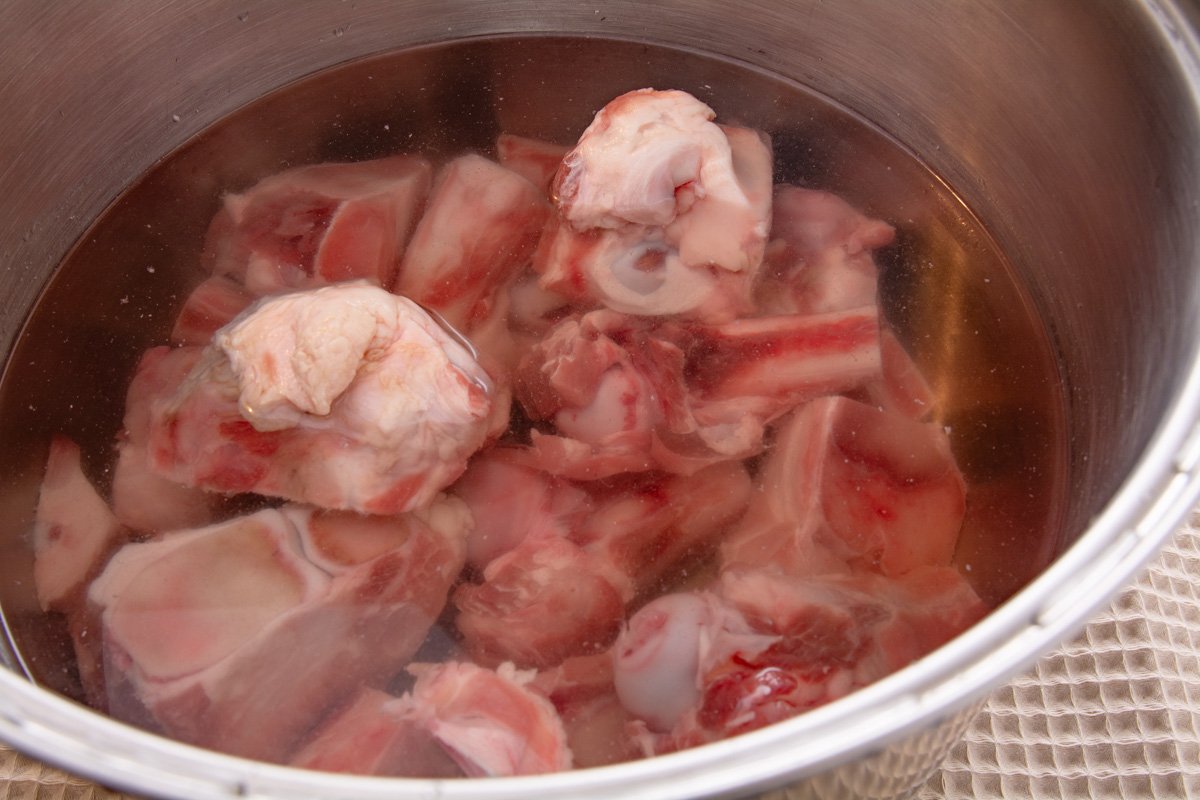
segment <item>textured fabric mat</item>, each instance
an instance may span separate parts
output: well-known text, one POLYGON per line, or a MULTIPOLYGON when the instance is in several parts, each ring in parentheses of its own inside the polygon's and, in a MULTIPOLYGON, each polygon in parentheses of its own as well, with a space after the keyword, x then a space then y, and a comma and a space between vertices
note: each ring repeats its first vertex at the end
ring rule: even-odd
MULTIPOLYGON (((1139 579, 1073 641, 1039 661, 1032 670, 993 693, 937 775, 916 794, 917 800, 996 800, 1018 798, 1033 800, 1200 800, 1200 514, 1195 514, 1139 579)), ((0 800, 122 800, 128 796, 109 791, 25 758, 0 744, 0 800)))

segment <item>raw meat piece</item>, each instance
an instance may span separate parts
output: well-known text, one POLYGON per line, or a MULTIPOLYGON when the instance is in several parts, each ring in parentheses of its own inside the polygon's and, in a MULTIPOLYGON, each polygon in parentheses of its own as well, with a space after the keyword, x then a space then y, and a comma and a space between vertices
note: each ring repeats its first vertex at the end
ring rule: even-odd
MULTIPOLYGON (((761 260, 770 218, 770 196, 762 197, 742 184, 726 132, 713 122, 714 111, 685 92, 643 89, 617 97, 602 109, 565 159, 555 180, 554 193, 563 216, 580 231, 595 228, 618 229, 633 225, 667 230, 667 238, 686 267, 713 265, 734 272, 756 269, 761 260)), ((756 177, 762 169, 752 169, 756 177)))
POLYGON ((464 501, 477 521, 468 543, 468 562, 480 570, 497 557, 517 547, 525 538, 564 537, 579 526, 591 509, 591 501, 587 493, 563 480, 521 464, 519 455, 514 449, 497 447, 479 454, 473 458, 464 474, 451 490, 454 495, 464 501))
POLYGON ((313 738, 289 761, 292 766, 309 769, 351 774, 404 777, 461 777, 465 774, 441 746, 414 721, 399 714, 397 707, 399 699, 376 689, 367 688, 358 693, 352 703, 323 722, 313 738))
POLYGON ((722 555, 725 566, 748 565, 795 576, 812 575, 848 568, 900 575, 923 565, 948 565, 952 557, 965 511, 965 484, 953 458, 945 431, 934 423, 919 423, 839 396, 813 400, 779 428, 774 448, 761 473, 761 496, 734 532, 723 542, 722 555))
POLYGON ((110 712, 122 719, 154 726, 183 741, 250 758, 283 760, 313 723, 361 685, 381 685, 412 657, 441 610, 449 589, 463 565, 470 514, 460 502, 444 498, 420 514, 377 519, 299 507, 268 510, 220 524, 122 548, 90 587, 89 598, 102 619, 110 712))
POLYGON ((754 631, 738 611, 710 592, 666 594, 650 602, 633 615, 613 648, 614 686, 623 707, 654 731, 669 732, 700 703, 703 687, 701 679, 714 665, 739 652, 759 652, 774 642, 774 638, 754 631))
POLYGON ((761 450, 765 426, 813 396, 832 391, 855 388, 880 374, 877 308, 873 307, 818 317, 792 316, 741 320, 721 326, 661 325, 607 311, 596 311, 562 321, 525 355, 516 378, 516 396, 531 419, 553 419, 555 433, 532 432, 530 460, 541 469, 575 479, 597 479, 623 472, 661 469, 686 475, 718 462, 748 458, 761 450))
POLYGON ((440 313, 453 326, 469 335, 475 326, 492 315, 497 296, 528 263, 551 210, 542 193, 530 181, 478 155, 466 155, 451 161, 441 172, 427 210, 418 225, 393 286, 394 291, 440 313))
POLYGON ((118 438, 118 454, 111 491, 113 511, 123 524, 135 530, 146 532, 160 532, 200 526, 212 521, 219 504, 219 497, 203 490, 167 479, 154 470, 149 459, 150 407, 155 398, 173 392, 183 381, 196 364, 201 352, 199 347, 155 347, 143 354, 127 393, 123 429, 118 438))
POLYGON ((254 297, 236 281, 224 275, 217 275, 208 278, 196 287, 187 298, 176 320, 170 339, 173 344, 202 346, 208 344, 217 330, 226 325, 253 302, 254 297))
POLYGON ((482 583, 461 585, 452 598, 459 612, 455 622, 471 657, 482 664, 496 665, 509 660, 518 666, 541 668, 555 665, 569 656, 597 652, 609 647, 624 617, 625 604, 621 589, 626 580, 600 557, 561 537, 525 538, 520 545, 490 562, 484 571, 482 583))
POLYGON ((466 350, 413 302, 364 283, 356 282, 267 299, 219 333, 182 385, 151 403, 150 454, 153 466, 169 479, 220 492, 254 492, 334 508, 389 515, 420 507, 461 474, 470 455, 482 445, 492 424, 488 377, 466 350))
POLYGON ((946 567, 922 567, 897 580, 877 575, 837 575, 803 579, 752 570, 725 572, 717 594, 706 593, 665 596, 646 606, 633 617, 618 642, 615 674, 620 698, 645 724, 640 738, 649 755, 714 741, 780 721, 841 697, 895 671, 935 649, 983 616, 987 609, 956 570, 946 567))
POLYGON ((822 314, 876 304, 878 277, 871 251, 892 243, 895 230, 884 222, 868 218, 831 193, 780 184, 775 191, 771 234, 773 238, 768 250, 768 265, 758 293, 760 309, 770 314, 822 314))
POLYGON ((626 710, 617 696, 614 685, 613 652, 607 651, 592 655, 571 657, 552 668, 539 671, 529 686, 550 699, 562 720, 575 767, 582 768, 607 765, 640 758, 642 754, 629 730, 636 718, 626 710))
POLYGON ((592 488, 593 511, 568 531, 542 529, 537 536, 529 535, 518 546, 492 561, 484 571, 482 583, 463 585, 453 597, 460 612, 456 623, 473 658, 489 665, 511 660, 520 666, 546 668, 572 656, 598 652, 610 645, 629 605, 645 594, 659 592, 668 574, 713 552, 720 535, 742 514, 751 495, 750 478, 741 464, 731 462, 715 465, 692 476, 655 476, 592 488))
POLYGON ((429 189, 432 169, 424 159, 410 156, 397 156, 366 162, 302 166, 265 178, 245 193, 226 195, 223 207, 211 223, 205 244, 205 256, 214 275, 227 275, 242 282, 250 293, 261 296, 289 289, 304 289, 358 278, 388 287, 429 189))
POLYGON ((926 421, 937 415, 937 397, 911 356, 891 330, 882 327, 880 342, 882 368, 881 375, 862 386, 865 400, 883 410, 903 415, 912 419, 926 421))
POLYGON ((627 603, 639 597, 661 593, 663 579, 683 563, 698 562, 714 552, 721 535, 742 516, 752 495, 751 479, 742 463, 731 461, 712 465, 690 476, 652 476, 610 489, 597 488, 594 513, 588 515, 572 538, 592 552, 601 555, 625 579, 619 586, 627 603))
POLYGON ((771 211, 771 151, 760 133, 748 129, 728 127, 717 129, 726 139, 739 196, 746 205, 748 215, 731 210, 727 201, 713 195, 697 194, 693 206, 667 227, 632 225, 586 228, 559 220, 548 227, 534 260, 534 268, 541 276, 541 285, 585 305, 600 304, 615 311, 644 316, 672 315, 709 322, 726 322, 752 309, 752 289, 763 255, 767 219, 771 211), (740 236, 746 239, 745 252, 729 254, 728 245, 740 236), (755 232, 749 235, 737 226, 751 225, 755 232))
POLYGON ((509 134, 501 134, 497 139, 496 145, 498 160, 502 166, 515 172, 528 180, 548 195, 551 183, 561 164, 563 158, 570 148, 536 139, 509 134))
POLYGON ((510 664, 502 664, 494 671, 469 663, 447 663, 411 665, 408 670, 418 677, 413 690, 398 701, 399 713, 415 722, 438 742, 470 778, 541 774, 569 769, 573 764, 562 723, 550 702, 527 686, 534 673, 519 672, 510 664))
POLYGON ((707 398, 719 400, 732 398, 755 397, 784 399, 784 408, 792 407, 802 399, 855 388, 881 373, 878 308, 872 305, 846 311, 812 316, 791 315, 737 320, 720 326, 694 327, 690 330, 695 338, 688 365, 695 387, 707 398))
POLYGON ((53 436, 50 443, 45 475, 40 490, 32 534, 34 550, 34 583, 39 603, 43 609, 71 613, 79 610, 85 585, 99 570, 108 554, 124 540, 124 532, 120 523, 83 472, 79 447, 64 436, 53 436))

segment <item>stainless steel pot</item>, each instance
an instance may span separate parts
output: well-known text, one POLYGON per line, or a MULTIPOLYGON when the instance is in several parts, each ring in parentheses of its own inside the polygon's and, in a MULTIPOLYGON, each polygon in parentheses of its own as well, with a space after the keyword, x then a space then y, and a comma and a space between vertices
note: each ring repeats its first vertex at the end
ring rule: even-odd
MULTIPOLYGON (((0 669, 0 737, 30 754, 105 783, 156 796, 199 797, 696 797, 748 794, 791 783, 794 796, 901 797, 927 775, 961 731, 977 699, 1075 630, 1147 561, 1200 494, 1200 67, 1196 7, 1164 0, 1094 3, 1038 0, 780 1, 732 3, 703 0, 565 2, 436 0, 289 3, 284 0, 188 0, 120 4, 10 0, 0 8, 0 260, 0 336, 7 351, 40 290, 73 242, 120 191, 161 157, 228 113, 291 80, 343 61, 417 44, 504 33, 567 33, 663 43, 726 56, 806 84, 879 125, 923 158, 986 222, 1047 323, 1066 389, 1069 484, 1055 562, 977 627, 914 666, 836 703, 776 726, 721 743, 643 762, 538 778, 449 782, 367 779, 308 773, 248 762, 174 743, 105 719, 26 680, 15 647, 2 650, 8 669, 0 669)), ((37 485, 16 482, 0 495, 11 532, 26 527, 37 485)), ((3 537, 3 581, 27 581, 27 543, 18 535, 3 537)))

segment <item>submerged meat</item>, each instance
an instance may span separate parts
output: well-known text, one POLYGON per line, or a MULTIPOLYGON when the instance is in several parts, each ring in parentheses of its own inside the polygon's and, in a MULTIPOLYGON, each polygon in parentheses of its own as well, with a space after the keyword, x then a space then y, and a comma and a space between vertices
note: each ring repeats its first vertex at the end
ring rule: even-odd
POLYGON ((798 411, 778 432, 774 448, 761 473, 761 497, 723 545, 722 555, 726 566, 749 565, 798 577, 847 568, 900 575, 923 565, 949 565, 965 512, 965 482, 956 464, 944 429, 933 423, 921 423, 838 396, 816 399, 798 411))
POLYGON ((219 333, 180 387, 155 399, 151 406, 150 457, 155 468, 172 480, 221 492, 255 492, 322 506, 386 514, 420 507, 461 474, 470 455, 480 447, 489 431, 491 405, 487 376, 463 346, 409 300, 357 282, 265 300, 219 333))
MULTIPOLYGON (((664 160, 654 166, 671 173, 672 147, 687 148, 691 132, 680 119, 633 134, 601 125, 596 143, 584 140, 565 160, 558 178, 563 221, 550 225, 533 262, 543 286, 577 300, 636 315, 674 315, 711 322, 725 322, 751 310, 754 281, 762 261, 772 193, 772 163, 770 147, 759 132, 704 122, 699 128, 712 137, 712 150, 698 175, 668 193, 668 175, 649 173, 632 178, 636 182, 606 195, 596 184, 619 160, 643 158, 664 160), (637 157, 624 151, 647 149, 637 157), (651 144, 656 135, 663 139, 657 148, 651 144), (636 183, 644 178, 651 186, 636 183), (668 196, 672 210, 665 210, 668 196)), ((618 117, 629 113, 630 106, 675 104, 674 93, 634 93, 629 103, 616 101, 598 115, 594 128, 612 107, 619 106, 618 117)))
POLYGON ((222 209, 210 225, 204 252, 214 275, 228 275, 241 282, 252 295, 263 295, 291 289, 302 289, 359 278, 385 287, 389 285, 429 190, 431 167, 425 160, 410 156, 396 156, 373 161, 339 164, 319 164, 295 168, 264 179, 244 193, 226 195, 222 209))
POLYGON ((488 564, 479 583, 460 586, 453 598, 459 612, 456 623, 471 656, 488 665, 510 660, 523 667, 549 668, 567 658, 599 652, 611 645, 629 606, 640 597, 660 592, 665 577, 685 564, 699 563, 714 551, 720 536, 742 513, 751 495, 750 479, 741 463, 722 463, 690 476, 653 476, 626 484, 591 489, 591 511, 571 525, 542 529, 488 564))
POLYGON ((108 554, 124 540, 124 533, 120 523, 83 472, 80 448, 62 435, 51 439, 45 473, 39 494, 33 530, 34 564, 34 583, 39 603, 43 609, 70 612, 78 610, 86 584, 99 570, 108 554))
POLYGON ((419 515, 374 518, 295 507, 264 511, 224 523, 121 548, 90 588, 89 598, 101 617, 110 712, 123 719, 148 724, 182 740, 251 758, 282 759, 321 715, 363 684, 380 685, 410 660, 439 613, 464 560, 469 514, 457 501, 442 500, 419 515))
POLYGON ((561 164, 563 158, 571 148, 541 140, 504 133, 497 138, 496 147, 499 163, 506 168, 515 172, 528 180, 545 193, 549 194, 551 183, 561 164))
POLYGON ((492 315, 498 295, 528 262, 551 209, 540 190, 523 177, 479 156, 466 154, 443 167, 426 212, 417 227, 392 289, 441 314, 450 324, 467 333, 492 315))
POLYGON ((413 664, 409 669, 418 677, 412 691, 399 698, 372 689, 361 692, 354 702, 324 723, 310 742, 292 760, 292 765, 313 769, 371 775, 417 777, 506 776, 539 774, 571 768, 571 754, 562 725, 552 705, 542 696, 526 687, 533 674, 519 672, 506 664, 493 671, 469 663, 449 662, 440 664, 413 664))
POLYGON ((713 122, 714 111, 685 92, 643 89, 620 96, 604 107, 565 159, 553 187, 562 215, 580 231, 595 228, 618 229, 633 225, 665 230, 667 241, 678 250, 681 261, 689 268, 711 264, 733 272, 752 270, 758 266, 768 231, 770 200, 757 197, 740 182, 729 140, 722 128, 713 122))

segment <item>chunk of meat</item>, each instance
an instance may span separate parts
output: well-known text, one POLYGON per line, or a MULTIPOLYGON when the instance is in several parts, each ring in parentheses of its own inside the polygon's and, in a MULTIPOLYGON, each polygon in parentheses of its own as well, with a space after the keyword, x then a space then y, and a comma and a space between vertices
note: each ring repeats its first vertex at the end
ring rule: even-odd
POLYGON ((160 532, 201 526, 212 521, 219 508, 219 497, 209 492, 168 479, 157 472, 150 461, 148 446, 150 435, 151 404, 158 398, 173 392, 194 368, 201 354, 200 347, 155 347, 143 354, 127 392, 123 428, 118 437, 117 457, 111 490, 113 513, 129 528, 144 532, 160 532))
POLYGON ((358 279, 388 287, 428 194, 432 170, 424 159, 406 155, 362 162, 319 164, 295 168, 267 177, 244 193, 225 195, 223 206, 210 226, 205 245, 205 257, 214 275, 227 275, 240 282, 255 296, 358 279))
POLYGON ((927 421, 936 416, 938 408, 937 396, 916 363, 895 334, 889 328, 882 328, 880 343, 882 374, 861 387, 865 400, 881 409, 917 420, 927 421))
POLYGON ((523 465, 517 452, 511 448, 498 447, 487 450, 473 458, 467 470, 450 491, 465 502, 477 522, 468 543, 468 562, 481 570, 499 556, 517 547, 526 538, 565 537, 580 525, 593 504, 587 493, 562 479, 523 465))
POLYGON ((520 666, 548 668, 569 657, 595 653, 610 646, 628 607, 642 597, 662 590, 662 584, 686 565, 698 563, 714 551, 721 535, 742 515, 751 494, 750 478, 741 464, 731 462, 715 465, 692 476, 650 476, 590 487, 593 510, 566 530, 542 529, 537 536, 527 536, 518 546, 492 561, 484 571, 482 583, 463 585, 453 597, 460 613, 456 622, 471 655, 486 665, 511 660, 520 666))
POLYGON ((237 282, 225 275, 216 275, 208 278, 198 285, 189 295, 179 313, 170 337, 171 343, 179 345, 207 345, 216 332, 234 319, 253 302, 254 297, 237 282))
POLYGON ((396 292, 440 313, 452 325, 467 334, 481 321, 490 316, 497 294, 506 289, 521 268, 528 264, 551 209, 543 194, 525 178, 475 154, 457 158, 443 168, 426 212, 419 223, 392 288, 396 292))
POLYGON ((773 450, 761 473, 761 497, 734 532, 723 542, 722 555, 725 566, 748 565, 799 576, 852 568, 897 576, 923 565, 949 565, 965 512, 965 483, 953 457, 945 431, 934 423, 920 423, 840 396, 812 400, 779 429, 773 450))
MULTIPOLYGON (((563 162, 553 189, 562 214, 579 230, 595 228, 618 229, 633 225, 667 230, 667 242, 677 249, 684 266, 714 265, 733 272, 752 270, 760 263, 770 218, 770 197, 757 196, 742 184, 726 132, 712 121, 716 113, 686 92, 644 89, 621 95, 602 108, 563 162)), ((756 166, 752 171, 757 177, 763 171, 756 166)))
POLYGON ((462 473, 471 454, 481 447, 492 426, 488 376, 464 348, 413 302, 361 282, 269 298, 219 333, 183 384, 151 403, 150 454, 153 466, 171 480, 222 492, 255 492, 322 506, 386 515, 421 507, 462 473))
POLYGON ((651 753, 662 753, 721 739, 786 719, 842 697, 903 667, 931 651, 979 620, 987 609, 962 577, 949 567, 923 567, 897 579, 876 575, 833 575, 805 579, 754 570, 727 571, 716 593, 669 595, 650 603, 634 616, 617 644, 616 679, 621 700, 646 726, 640 742, 651 753))
POLYGON ((624 617, 625 604, 621 589, 625 582, 602 557, 589 552, 564 537, 525 538, 520 545, 490 562, 484 571, 482 583, 461 585, 452 597, 459 613, 455 621, 469 654, 480 663, 494 666, 509 660, 521 667, 541 668, 555 665, 570 656, 598 652, 610 646, 624 617))
POLYGON ((767 314, 822 314, 876 304, 878 273, 872 252, 893 242, 895 231, 888 223, 866 217, 837 196, 827 192, 780 184, 775 191, 771 233, 773 240, 768 249, 767 266, 757 294, 760 309, 767 314))
POLYGON ((746 397, 780 398, 786 407, 793 407, 799 400, 855 388, 881 374, 878 307, 872 305, 846 311, 810 316, 789 315, 738 320, 721 326, 695 327, 691 330, 695 339, 688 365, 696 387, 705 397, 717 400, 746 397))
POLYGON ((377 519, 299 507, 268 510, 220 524, 122 548, 90 587, 89 598, 102 619, 110 713, 121 719, 151 725, 180 740, 245 757, 279 761, 320 718, 362 685, 382 685, 411 658, 440 612, 463 563, 470 515, 458 501, 445 499, 421 514, 377 519))
POLYGON ((125 538, 123 527, 83 472, 80 448, 64 436, 53 436, 50 443, 46 467, 39 494, 32 535, 34 550, 34 583, 39 603, 43 609, 71 613, 79 610, 85 585, 100 569, 106 558, 125 538))
POLYGON ((661 469, 686 475, 717 462, 750 458, 761 450, 766 426, 801 403, 819 394, 858 387, 880 374, 877 308, 871 307, 829 316, 745 319, 719 326, 660 325, 607 311, 596 311, 558 323, 523 359, 516 377, 516 395, 529 417, 554 421, 554 433, 532 432, 530 460, 541 469, 577 479, 599 479, 623 472, 661 469))
POLYGON ((549 196, 551 183, 561 164, 563 158, 571 148, 537 139, 504 133, 498 136, 496 143, 497 156, 500 164, 525 178, 549 196))
POLYGON ((402 777, 425 777, 432 778, 463 777, 464 773, 440 745, 415 721, 399 713, 399 699, 376 689, 367 688, 360 691, 349 705, 322 722, 315 734, 289 762, 293 766, 308 769, 350 774, 402 777))
POLYGON ((541 774, 569 769, 573 764, 562 723, 550 701, 527 686, 534 674, 516 671, 511 664, 502 664, 495 671, 465 662, 410 665, 417 679, 412 691, 399 701, 400 714, 413 720, 433 737, 469 777, 491 777, 541 774))
POLYGON ((534 268, 541 276, 541 285, 583 304, 602 305, 615 311, 644 316, 676 316, 710 322, 726 322, 753 309, 752 288, 762 261, 767 219, 770 215, 772 156, 763 135, 750 129, 727 127, 717 130, 727 141, 731 162, 730 167, 740 199, 746 204, 745 215, 730 209, 728 199, 700 192, 687 212, 666 227, 637 225, 582 228, 564 221, 550 224, 534 259, 534 268), (744 238, 744 252, 728 253, 728 244, 744 238), (753 234, 738 228, 750 224, 753 234))

